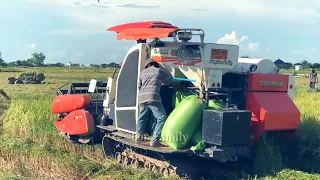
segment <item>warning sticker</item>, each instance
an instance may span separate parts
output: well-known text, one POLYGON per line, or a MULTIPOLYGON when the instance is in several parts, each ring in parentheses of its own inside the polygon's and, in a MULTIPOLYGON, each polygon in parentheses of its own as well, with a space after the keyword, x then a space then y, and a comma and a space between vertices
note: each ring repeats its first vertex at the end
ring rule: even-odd
POLYGON ((228 58, 228 50, 226 49, 211 49, 211 60, 221 60, 219 61, 223 60, 227 60, 228 58))

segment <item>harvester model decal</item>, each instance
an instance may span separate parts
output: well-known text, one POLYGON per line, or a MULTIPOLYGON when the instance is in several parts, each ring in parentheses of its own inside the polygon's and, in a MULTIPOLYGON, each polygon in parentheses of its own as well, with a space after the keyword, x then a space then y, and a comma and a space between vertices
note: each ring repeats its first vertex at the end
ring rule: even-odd
POLYGON ((228 50, 226 49, 211 49, 211 59, 209 61, 210 64, 216 64, 227 65, 232 66, 233 64, 234 63, 230 60, 228 60, 228 50))
POLYGON ((152 60, 153 60, 160 63, 165 62, 171 62, 176 65, 181 65, 194 66, 202 61, 201 56, 200 49, 191 49, 187 47, 181 46, 178 48, 168 48, 170 47, 162 48, 154 48, 151 53, 151 56, 152 60))
POLYGON ((265 87, 269 86, 272 87, 283 87, 283 83, 284 85, 283 81, 269 81, 263 80, 261 81, 260 82, 260 86, 265 87))

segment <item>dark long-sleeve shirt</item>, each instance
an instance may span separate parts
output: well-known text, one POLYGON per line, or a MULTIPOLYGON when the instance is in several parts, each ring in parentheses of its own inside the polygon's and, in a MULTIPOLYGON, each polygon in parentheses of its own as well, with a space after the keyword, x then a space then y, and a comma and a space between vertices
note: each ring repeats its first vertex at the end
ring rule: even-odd
POLYGON ((163 84, 168 84, 172 82, 173 77, 170 72, 168 72, 162 69, 153 67, 148 67, 150 68, 145 69, 140 73, 139 82, 139 89, 138 100, 139 104, 149 102, 161 102, 160 89, 163 84))

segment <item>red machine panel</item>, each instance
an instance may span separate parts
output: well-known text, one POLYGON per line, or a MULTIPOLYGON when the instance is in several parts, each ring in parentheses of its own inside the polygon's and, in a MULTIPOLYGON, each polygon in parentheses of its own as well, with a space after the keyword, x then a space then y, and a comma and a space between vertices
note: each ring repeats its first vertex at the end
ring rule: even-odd
POLYGON ((60 121, 55 121, 54 124, 58 130, 66 133, 70 135, 89 135, 94 133, 95 129, 94 118, 88 111, 82 110, 76 110, 65 116, 65 118, 60 121))
POLYGON ((52 113, 67 113, 77 109, 83 108, 88 104, 90 103, 90 98, 88 95, 76 94, 67 94, 65 95, 60 95, 55 97, 52 104, 52 108, 51 109, 52 113))
POLYGON ((253 143, 261 136, 264 131, 283 130, 296 130, 300 122, 300 112, 294 103, 290 98, 286 92, 249 92, 247 95, 247 100, 246 109, 252 111, 252 119, 251 117, 252 125, 252 131, 254 135, 253 143))
POLYGON ((288 75, 280 74, 251 74, 253 73, 249 74, 248 83, 248 90, 251 91, 281 91, 286 92, 288 89, 288 85, 289 77, 288 75))

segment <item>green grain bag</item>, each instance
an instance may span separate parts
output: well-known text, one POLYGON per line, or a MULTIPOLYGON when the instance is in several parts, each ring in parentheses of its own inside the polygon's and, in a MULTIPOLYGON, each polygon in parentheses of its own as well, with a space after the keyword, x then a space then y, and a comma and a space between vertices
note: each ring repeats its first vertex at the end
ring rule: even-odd
POLYGON ((192 95, 184 98, 179 104, 179 106, 174 109, 167 119, 162 130, 161 137, 162 141, 166 144, 171 148, 176 150, 184 148, 188 143, 192 137, 201 120, 203 105, 202 101, 196 95, 192 95))
POLYGON ((202 140, 202 123, 199 123, 198 128, 197 126, 196 130, 191 139, 190 142, 191 147, 190 150, 195 151, 200 151, 204 149, 205 147, 205 146, 202 140))
POLYGON ((210 99, 208 104, 208 108, 211 109, 220 109, 225 108, 225 104, 226 105, 222 100, 210 99))
POLYGON ((189 149, 194 152, 197 151, 201 151, 205 149, 205 145, 203 141, 201 141, 203 140, 199 141, 199 143, 194 146, 193 146, 189 149))
POLYGON ((178 107, 178 106, 184 98, 185 98, 191 95, 194 95, 194 92, 193 94, 190 90, 188 91, 177 91, 175 94, 175 99, 173 103, 174 103, 174 106, 172 107, 178 107))

